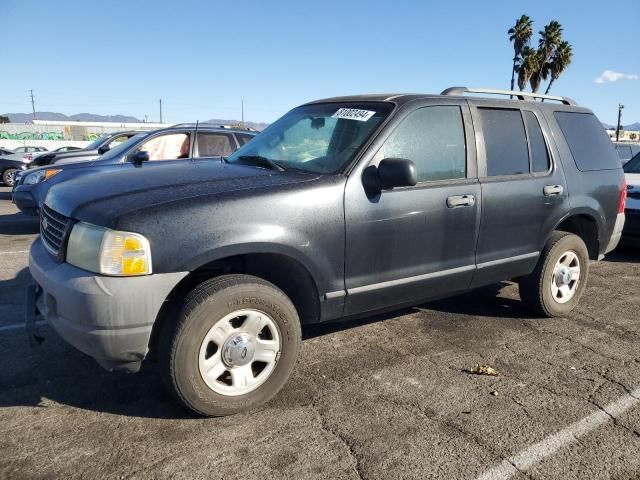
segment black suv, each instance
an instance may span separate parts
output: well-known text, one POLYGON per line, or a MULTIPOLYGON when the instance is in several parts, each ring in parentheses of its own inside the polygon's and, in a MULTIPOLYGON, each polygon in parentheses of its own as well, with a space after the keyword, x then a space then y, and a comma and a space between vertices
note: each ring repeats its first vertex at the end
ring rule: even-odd
POLYGON ((267 401, 284 385, 294 366, 300 342, 302 325, 360 316, 416 304, 507 279, 518 280, 522 300, 541 316, 564 316, 575 307, 586 286, 589 261, 600 259, 618 244, 624 221, 623 172, 612 144, 595 114, 566 98, 512 92, 454 87, 438 95, 363 95, 320 100, 293 109, 242 148, 222 161, 151 169, 146 166, 73 180, 50 189, 41 214, 41 236, 31 247, 30 270, 35 283, 27 293, 33 307, 26 323, 32 330, 36 311, 43 315, 64 339, 109 369, 138 370, 144 358, 157 358, 169 385, 184 405, 204 415, 224 415, 245 410, 267 401), (513 95, 515 100, 467 96, 468 92, 513 95))

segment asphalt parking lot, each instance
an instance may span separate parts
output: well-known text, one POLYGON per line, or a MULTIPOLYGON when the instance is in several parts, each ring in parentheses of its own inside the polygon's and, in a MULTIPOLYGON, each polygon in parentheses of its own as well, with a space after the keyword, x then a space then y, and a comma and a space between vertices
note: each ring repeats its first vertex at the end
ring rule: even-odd
POLYGON ((592 264, 588 288, 579 308, 568 318, 550 320, 532 317, 520 304, 516 286, 507 282, 454 298, 363 321, 307 329, 296 372, 280 394, 266 406, 252 413, 217 419, 198 419, 176 404, 165 391, 152 364, 136 375, 114 374, 102 370, 95 362, 62 342, 46 325, 41 328, 48 338, 41 346, 30 348, 23 326, 23 288, 28 281, 28 247, 37 234, 37 222, 18 213, 10 201, 7 187, 0 188, 0 478, 222 478, 226 479, 281 478, 444 478, 590 478, 640 479, 640 251, 622 250, 609 255, 605 261, 592 264), (492 365, 500 374, 494 378, 465 372, 477 363, 492 365))

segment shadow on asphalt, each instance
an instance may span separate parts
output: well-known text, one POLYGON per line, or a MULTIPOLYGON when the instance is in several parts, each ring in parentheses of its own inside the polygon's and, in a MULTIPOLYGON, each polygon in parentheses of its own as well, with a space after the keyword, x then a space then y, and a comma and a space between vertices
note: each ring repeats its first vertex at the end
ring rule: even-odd
POLYGON ((0 200, 11 200, 11 191, 0 191, 0 200))
POLYGON ((38 217, 30 216, 21 213, 0 215, 0 234, 9 235, 18 235, 37 234, 39 230, 39 224, 38 217))
MULTIPOLYGON (((0 407, 23 406, 42 407, 42 398, 77 408, 133 417, 164 419, 195 419, 200 418, 178 404, 164 387, 158 372, 158 364, 151 362, 145 363, 138 374, 112 373, 103 370, 89 357, 62 342, 53 330, 45 326, 40 328, 46 339, 42 345, 30 346, 25 332, 14 332, 15 337, 23 336, 12 342, 14 348, 0 350, 0 365, 4 365, 0 381, 0 407)), ((303 336, 305 340, 356 327, 386 320, 423 309, 474 316, 510 317, 515 320, 524 317, 530 318, 530 314, 518 301, 495 297, 505 284, 497 284, 470 292, 450 299, 437 301, 414 308, 400 310, 356 320, 305 327, 303 336)))

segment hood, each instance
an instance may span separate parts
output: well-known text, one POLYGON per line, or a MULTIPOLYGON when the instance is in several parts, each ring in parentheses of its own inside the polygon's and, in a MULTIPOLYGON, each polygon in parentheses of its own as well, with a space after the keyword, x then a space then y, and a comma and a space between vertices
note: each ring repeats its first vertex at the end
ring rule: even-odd
POLYGON ((184 161, 185 162, 145 164, 139 168, 131 168, 82 176, 53 186, 48 193, 44 203, 58 212, 72 218, 104 226, 113 226, 119 217, 130 212, 173 202, 188 201, 201 201, 205 198, 233 192, 262 189, 314 180, 319 175, 295 171, 281 172, 249 166, 225 164, 215 161, 198 162, 184 161))
POLYGON ((59 153, 51 160, 51 164, 55 166, 68 163, 72 163, 79 162, 95 158, 100 155, 97 150, 82 150, 71 152, 59 153))

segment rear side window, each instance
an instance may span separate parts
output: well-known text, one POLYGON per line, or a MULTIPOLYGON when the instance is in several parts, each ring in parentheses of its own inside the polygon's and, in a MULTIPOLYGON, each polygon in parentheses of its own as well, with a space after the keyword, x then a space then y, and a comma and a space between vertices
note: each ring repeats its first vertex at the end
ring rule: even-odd
POLYGON ((255 135, 251 135, 245 134, 235 133, 237 139, 241 147, 247 143, 254 138, 255 135))
POLYGON ((607 134, 595 115, 582 113, 555 111, 554 115, 561 129, 578 169, 582 171, 617 169, 621 167, 619 159, 607 134))
POLYGON ((217 133, 201 133, 199 132, 197 136, 198 150, 198 157, 206 157, 225 156, 230 155, 233 151, 231 144, 231 139, 229 135, 217 133))
POLYGON ((520 110, 479 108, 484 136, 487 168, 487 176, 497 176, 523 174, 529 174, 529 155, 525 130, 520 110))
POLYGON ((540 173, 547 172, 550 168, 550 162, 549 155, 542 131, 538 121, 534 113, 530 111, 523 111, 529 139, 531 158, 531 165, 533 173, 540 173))

